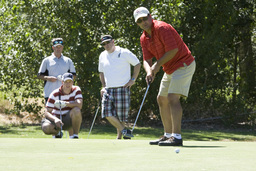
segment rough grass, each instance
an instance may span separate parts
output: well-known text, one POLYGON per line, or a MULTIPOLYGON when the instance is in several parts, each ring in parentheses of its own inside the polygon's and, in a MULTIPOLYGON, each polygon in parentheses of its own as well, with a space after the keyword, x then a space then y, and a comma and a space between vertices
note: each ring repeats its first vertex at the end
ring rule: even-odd
MULTIPOLYGON (((221 130, 199 130, 183 129, 182 136, 184 140, 189 141, 249 141, 256 142, 256 134, 254 131, 238 130, 229 131, 221 130)), ((8 125, 0 125, 0 138, 51 138, 51 136, 44 134, 41 129, 40 125, 36 125, 32 126, 23 124, 18 126, 8 125)), ((163 128, 139 127, 135 127, 133 133, 135 137, 132 139, 137 140, 149 140, 157 138, 163 134, 163 128)), ((95 125, 92 130, 91 135, 90 133, 89 139, 116 139, 116 130, 113 126, 109 125, 95 125)), ((85 127, 87 128, 82 128, 79 135, 81 139, 87 139, 89 132, 90 127, 85 127)), ((64 132, 64 138, 66 137, 64 132)))

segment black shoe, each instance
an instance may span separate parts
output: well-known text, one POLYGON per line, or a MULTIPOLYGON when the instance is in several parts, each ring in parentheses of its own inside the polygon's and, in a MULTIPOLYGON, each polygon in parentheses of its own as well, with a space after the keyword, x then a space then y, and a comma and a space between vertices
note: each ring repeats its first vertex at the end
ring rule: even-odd
POLYGON ((73 136, 73 139, 79 139, 79 137, 77 136, 73 136))
POLYGON ((155 140, 149 142, 150 145, 157 145, 160 143, 158 142, 166 141, 168 138, 164 136, 160 137, 159 139, 155 140))
POLYGON ((61 131, 56 135, 55 134, 55 138, 62 138, 63 134, 61 131))
POLYGON ((123 139, 131 139, 131 137, 125 137, 124 135, 123 139))
POLYGON ((125 139, 129 138, 134 137, 132 134, 131 130, 127 129, 125 129, 121 131, 123 135, 124 140, 125 139))
POLYGON ((182 139, 178 139, 174 137, 169 138, 168 140, 160 142, 159 143, 158 145, 161 146, 183 146, 183 140, 182 139))

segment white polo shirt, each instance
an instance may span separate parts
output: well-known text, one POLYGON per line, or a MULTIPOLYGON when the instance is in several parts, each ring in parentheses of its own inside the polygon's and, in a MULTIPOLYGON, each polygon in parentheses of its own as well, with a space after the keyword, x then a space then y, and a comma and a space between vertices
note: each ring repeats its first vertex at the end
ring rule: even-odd
MULTIPOLYGON (((60 59, 59 57, 58 59, 52 52, 52 55, 48 57, 47 57, 42 61, 38 74, 41 75, 45 75, 45 72, 48 71, 48 76, 52 76, 57 77, 58 75, 62 75, 65 73, 69 72, 75 75, 76 73, 76 71, 73 63, 71 59, 65 56, 61 55, 60 59)), ((62 82, 58 80, 55 82, 46 81, 46 83, 44 87, 44 94, 45 98, 49 96, 51 92, 58 88, 62 85, 62 82)))
POLYGON ((140 62, 136 56, 129 50, 124 48, 120 48, 119 46, 115 46, 115 52, 109 53, 105 50, 100 54, 99 59, 98 71, 104 73, 104 77, 106 85, 107 88, 112 87, 119 87, 123 86, 127 83, 128 83, 131 78, 131 65, 135 66, 136 65, 140 63, 140 62))

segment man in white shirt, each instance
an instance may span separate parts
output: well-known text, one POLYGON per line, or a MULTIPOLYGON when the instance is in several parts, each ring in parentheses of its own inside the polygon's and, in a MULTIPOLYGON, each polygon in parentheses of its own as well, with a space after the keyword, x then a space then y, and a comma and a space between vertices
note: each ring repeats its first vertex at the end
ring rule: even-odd
POLYGON ((129 139, 133 136, 131 130, 125 128, 124 123, 127 121, 129 112, 130 104, 130 88, 135 82, 138 76, 140 69, 141 65, 138 59, 130 50, 115 46, 114 40, 111 35, 105 35, 101 37, 101 44, 105 50, 100 54, 99 61, 98 71, 100 72, 100 78, 102 85, 101 93, 102 99, 102 118, 106 118, 117 130, 117 139, 121 139, 122 135, 124 139, 129 139), (132 77, 131 76, 131 65, 134 66, 132 77))

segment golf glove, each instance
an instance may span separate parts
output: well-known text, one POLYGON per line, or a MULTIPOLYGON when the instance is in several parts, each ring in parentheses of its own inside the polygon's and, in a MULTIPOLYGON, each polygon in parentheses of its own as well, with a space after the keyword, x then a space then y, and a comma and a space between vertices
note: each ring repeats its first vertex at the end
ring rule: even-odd
POLYGON ((54 104, 54 106, 60 109, 60 108, 64 108, 66 106, 66 102, 65 101, 57 100, 56 100, 54 104))
POLYGON ((62 81, 62 75, 58 75, 57 78, 59 81, 62 81))

